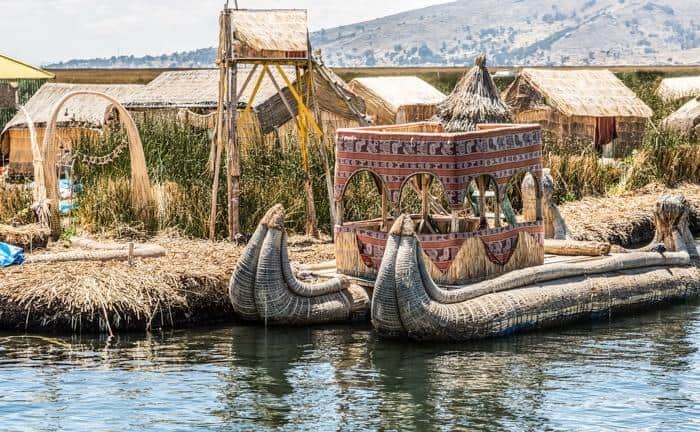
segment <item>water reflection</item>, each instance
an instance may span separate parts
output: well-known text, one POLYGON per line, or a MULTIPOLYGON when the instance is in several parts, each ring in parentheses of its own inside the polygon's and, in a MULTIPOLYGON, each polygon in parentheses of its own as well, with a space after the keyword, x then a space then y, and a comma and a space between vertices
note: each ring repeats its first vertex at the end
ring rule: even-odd
POLYGON ((696 302, 636 318, 595 325, 470 344, 424 344, 376 339, 369 328, 263 329, 255 326, 155 334, 147 337, 121 336, 114 340, 86 337, 26 337, 0 334, 0 415, 4 429, 71 430, 119 429, 162 430, 310 430, 538 430, 667 428, 692 430, 700 427, 700 360, 698 352, 700 329, 700 306, 696 302))

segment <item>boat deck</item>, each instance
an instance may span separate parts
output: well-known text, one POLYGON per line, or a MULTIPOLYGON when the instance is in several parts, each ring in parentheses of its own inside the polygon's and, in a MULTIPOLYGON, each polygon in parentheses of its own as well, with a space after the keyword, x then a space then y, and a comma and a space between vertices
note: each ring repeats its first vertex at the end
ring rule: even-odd
MULTIPOLYGON (((301 264, 297 266, 298 271, 305 275, 317 279, 325 279, 338 276, 335 260, 330 260, 323 263, 307 265, 301 264)), ((546 254, 544 264, 563 263, 572 263, 602 260, 605 256, 598 256, 594 257, 588 256, 565 256, 546 254)), ((359 285, 368 288, 372 288, 374 284, 373 280, 349 277, 359 285)), ((700 238, 695 241, 700 249, 700 238)), ((448 285, 444 285, 445 288, 450 288, 453 286, 448 285)), ((606 256, 617 255, 613 253, 606 256)))

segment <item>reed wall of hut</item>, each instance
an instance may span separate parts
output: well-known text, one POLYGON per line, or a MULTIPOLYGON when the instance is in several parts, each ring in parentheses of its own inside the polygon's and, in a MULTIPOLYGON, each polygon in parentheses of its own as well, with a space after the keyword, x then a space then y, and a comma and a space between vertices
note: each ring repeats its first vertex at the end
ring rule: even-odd
POLYGON ((520 76, 505 90, 502 96, 511 109, 516 123, 538 123, 542 126, 544 134, 550 139, 554 139, 558 144, 577 151, 593 147, 601 156, 617 158, 625 157, 642 142, 649 118, 653 113, 641 100, 609 71, 557 71, 524 69, 520 76), (601 130, 607 123, 608 128, 612 127, 607 139, 601 139, 601 130))

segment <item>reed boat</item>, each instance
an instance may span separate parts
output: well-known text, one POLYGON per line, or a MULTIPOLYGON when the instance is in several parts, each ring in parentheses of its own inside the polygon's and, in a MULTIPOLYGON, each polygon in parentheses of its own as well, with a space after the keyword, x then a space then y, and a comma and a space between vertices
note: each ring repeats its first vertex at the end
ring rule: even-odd
POLYGON ((656 206, 656 237, 650 246, 632 252, 603 243, 569 241, 566 224, 552 200, 553 180, 542 167, 541 131, 539 125, 478 125, 476 131, 448 133, 437 123, 423 122, 414 124, 337 130, 336 142, 335 196, 336 222, 334 233, 336 260, 324 265, 306 266, 289 264, 284 227, 284 208, 275 205, 257 227, 231 279, 230 294, 234 309, 241 319, 271 324, 304 325, 349 321, 368 317, 379 335, 427 340, 463 340, 500 336, 587 319, 598 319, 697 295, 700 290, 700 275, 697 247, 688 227, 688 204, 683 196, 662 196, 656 206), (348 184, 360 171, 369 173, 381 197, 381 217, 369 220, 344 222, 344 198, 348 184), (400 210, 403 189, 411 188, 420 196, 421 213, 408 215, 400 210), (437 179, 445 190, 447 208, 438 212, 430 186, 437 179), (510 205, 518 199, 518 212, 510 205), (514 188, 522 193, 513 198, 514 188))

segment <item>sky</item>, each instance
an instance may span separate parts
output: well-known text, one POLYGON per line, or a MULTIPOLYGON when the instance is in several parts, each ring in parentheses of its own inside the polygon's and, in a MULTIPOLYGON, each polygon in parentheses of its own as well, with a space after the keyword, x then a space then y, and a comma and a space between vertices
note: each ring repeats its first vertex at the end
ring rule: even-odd
MULTIPOLYGON (((38 65, 78 58, 108 57, 122 55, 157 55, 212 46, 216 45, 218 14, 226 0, 0 0, 0 53, 38 65)), ((447 2, 440 0, 239 0, 239 8, 300 8, 309 10, 310 30, 316 30, 363 21, 404 11, 447 2)))

